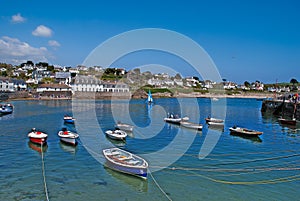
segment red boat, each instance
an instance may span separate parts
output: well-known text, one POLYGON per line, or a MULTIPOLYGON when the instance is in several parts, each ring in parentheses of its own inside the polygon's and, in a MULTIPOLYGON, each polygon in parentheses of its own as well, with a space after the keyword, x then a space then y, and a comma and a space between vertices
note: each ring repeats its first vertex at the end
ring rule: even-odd
POLYGON ((28 136, 31 142, 34 143, 42 145, 46 143, 47 143, 47 139, 48 135, 45 133, 41 131, 37 131, 35 128, 31 128, 33 129, 28 133, 28 136))

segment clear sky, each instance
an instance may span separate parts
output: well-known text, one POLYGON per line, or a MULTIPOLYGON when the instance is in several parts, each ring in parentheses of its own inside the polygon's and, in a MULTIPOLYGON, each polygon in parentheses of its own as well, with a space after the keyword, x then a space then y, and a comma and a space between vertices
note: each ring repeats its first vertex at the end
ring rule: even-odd
MULTIPOLYGON (((263 1, 253 0, 246 1, 230 0, 194 1, 154 0, 148 1, 138 0, 118 1, 84 0, 70 1, 56 0, 48 1, 26 0, 0 0, 0 62, 19 64, 30 59, 34 62, 45 61, 53 65, 70 66, 74 67, 82 63, 92 50, 109 38, 127 31, 144 28, 161 28, 177 32, 186 36, 198 43, 210 55, 217 67, 222 78, 240 83, 247 81, 252 82, 258 80, 266 83, 289 82, 292 77, 300 81, 300 1, 294 0, 281 1, 277 0, 267 0, 263 1)), ((158 63, 165 57, 154 53, 140 53, 120 60, 113 65, 117 67, 124 67, 128 70, 149 63, 158 63)), ((177 59, 171 59, 169 66, 184 66, 177 59)), ((184 71, 184 76, 193 76, 192 71, 184 71)))

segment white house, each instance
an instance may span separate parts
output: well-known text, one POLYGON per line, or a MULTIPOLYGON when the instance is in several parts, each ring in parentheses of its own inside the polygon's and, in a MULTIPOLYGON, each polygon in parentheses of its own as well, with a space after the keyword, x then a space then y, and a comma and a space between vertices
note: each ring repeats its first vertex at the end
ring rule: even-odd
POLYGON ((115 93, 122 92, 129 92, 129 88, 126 84, 122 83, 108 82, 104 82, 91 76, 78 76, 74 79, 76 80, 71 84, 72 90, 74 92, 78 91, 79 92, 111 92, 115 93))
POLYGON ((24 80, 12 79, 11 80, 11 81, 14 85, 14 91, 22 91, 27 90, 27 84, 24 80))
POLYGON ((233 82, 226 82, 224 85, 224 89, 236 89, 237 88, 237 84, 233 82))
POLYGON ((64 84, 41 84, 41 86, 40 84, 36 90, 38 92, 65 92, 73 90, 68 86, 64 84))
POLYGON ((13 92, 14 90, 14 83, 8 79, 6 78, 0 78, 0 91, 13 92))

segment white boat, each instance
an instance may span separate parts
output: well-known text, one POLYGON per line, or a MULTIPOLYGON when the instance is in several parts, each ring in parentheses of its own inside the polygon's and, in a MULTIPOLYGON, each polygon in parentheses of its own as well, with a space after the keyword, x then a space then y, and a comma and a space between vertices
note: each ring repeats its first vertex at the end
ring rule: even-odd
POLYGON ((186 121, 182 121, 181 120, 180 125, 186 128, 194 129, 198 130, 202 130, 203 126, 202 124, 199 124, 191 122, 186 121))
POLYGON ((75 118, 73 118, 73 117, 68 115, 64 115, 64 123, 69 124, 74 124, 75 122, 75 118))
POLYGON ((182 118, 177 115, 170 114, 170 115, 167 116, 169 117, 164 118, 164 121, 170 123, 176 124, 180 124, 181 121, 188 121, 189 119, 189 117, 184 117, 182 118))
POLYGON ((229 129, 231 133, 232 134, 236 135, 249 136, 254 136, 256 137, 263 134, 263 132, 249 129, 247 128, 243 128, 235 126, 234 126, 230 128, 229 129))
POLYGON ((129 124, 119 122, 115 125, 116 129, 119 129, 125 131, 133 132, 133 128, 135 127, 129 124))
POLYGON ((127 136, 127 133, 126 132, 122 130, 117 129, 115 130, 108 130, 104 133, 110 138, 116 140, 125 140, 127 136))
POLYGON ((208 125, 213 126, 224 126, 224 122, 215 122, 211 121, 213 122, 207 122, 208 125))
POLYGON ((169 123, 180 124, 180 123, 182 120, 182 118, 169 117, 165 117, 167 118, 164 118, 164 121, 169 123))
POLYGON ((208 117, 206 118, 205 119, 207 124, 212 125, 223 125, 224 124, 224 120, 222 119, 220 119, 208 117))
POLYGON ((34 128, 32 128, 30 132, 29 131, 28 136, 31 142, 33 143, 42 145, 47 143, 47 139, 48 135, 45 133, 41 131, 38 131, 34 128))
POLYGON ((5 105, 0 105, 0 114, 4 114, 3 115, 7 114, 11 114, 13 111, 13 106, 10 104, 3 104, 5 105))
POLYGON ((121 149, 117 148, 113 148, 104 149, 103 152, 104 156, 106 159, 106 166, 114 170, 124 173, 140 177, 144 179, 147 179, 147 172, 148 164, 146 160, 136 155, 121 149))
POLYGON ((58 136, 59 136, 61 141, 65 143, 67 143, 73 145, 77 145, 77 140, 79 136, 77 133, 70 131, 69 131, 65 128, 62 129, 62 130, 58 132, 58 136))

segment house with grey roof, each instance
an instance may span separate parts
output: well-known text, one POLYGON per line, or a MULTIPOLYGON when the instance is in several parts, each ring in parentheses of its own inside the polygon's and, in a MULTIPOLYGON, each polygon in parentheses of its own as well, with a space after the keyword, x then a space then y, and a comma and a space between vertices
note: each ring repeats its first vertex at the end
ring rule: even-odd
POLYGON ((69 72, 56 72, 55 74, 55 78, 58 83, 63 84, 69 85, 71 82, 71 73, 69 72))
POLYGON ((4 77, 0 77, 0 91, 5 92, 14 92, 14 83, 9 79, 4 77))

